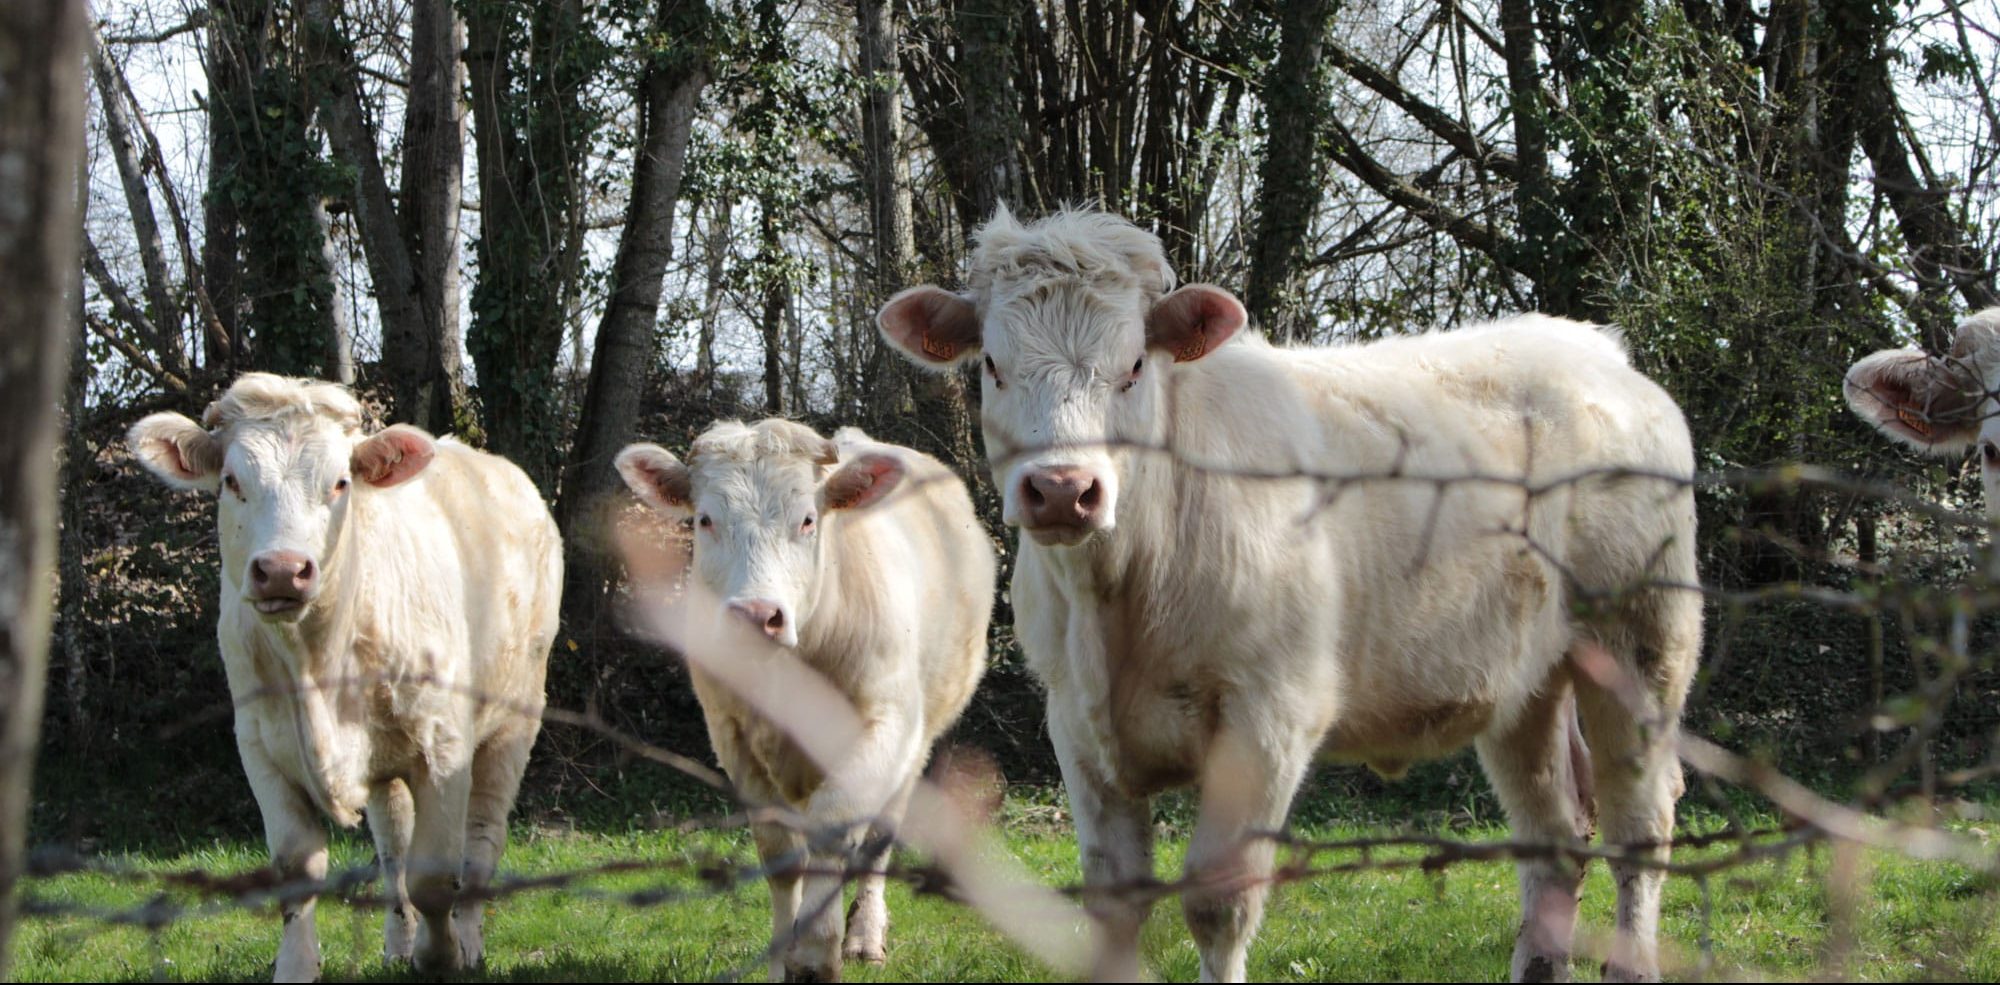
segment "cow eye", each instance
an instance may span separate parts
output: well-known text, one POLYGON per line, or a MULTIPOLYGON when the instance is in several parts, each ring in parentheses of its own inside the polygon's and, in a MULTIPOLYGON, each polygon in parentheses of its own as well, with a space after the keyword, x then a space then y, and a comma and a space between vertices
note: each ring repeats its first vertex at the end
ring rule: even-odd
POLYGON ((993 380, 996 389, 1004 389, 1005 384, 1001 378, 996 365, 990 355, 984 355, 984 367, 993 380))
POLYGON ((225 473, 223 480, 226 489, 231 493, 241 498, 242 494, 237 478, 232 474, 225 473))
POLYGON ((803 518, 800 527, 801 532, 810 532, 814 529, 815 517, 809 514, 803 518))
POLYGON ((350 479, 343 477, 334 484, 333 491, 336 496, 347 491, 350 486, 350 479))
POLYGON ((1121 393, 1129 391, 1136 383, 1143 368, 1143 356, 1134 362, 1134 364, 1127 380, 1123 382, 1119 389, 1121 393))
POLYGON ((698 525, 703 529, 708 530, 713 528, 713 524, 711 518, 706 514, 701 514, 698 518, 698 525))

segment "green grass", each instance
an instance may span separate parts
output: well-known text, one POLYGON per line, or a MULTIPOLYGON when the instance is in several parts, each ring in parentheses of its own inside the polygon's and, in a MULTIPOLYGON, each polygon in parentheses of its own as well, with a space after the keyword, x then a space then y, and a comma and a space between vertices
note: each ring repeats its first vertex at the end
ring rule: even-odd
MULTIPOLYGON (((520 828, 503 865, 507 877, 545 876, 620 861, 653 863, 651 868, 510 896, 489 906, 486 975, 495 980, 702 980, 737 973, 760 979, 769 926, 767 896, 760 882, 713 893, 691 870, 723 861, 750 864, 755 854, 741 831, 635 830, 616 832, 520 828)), ((1279 889, 1251 957, 1250 974, 1256 980, 1498 980, 1504 978, 1518 914, 1512 865, 1484 862, 1457 865, 1435 875, 1415 870, 1330 874, 1279 889)), ((222 842, 174 853, 105 856, 114 873, 73 874, 30 881, 26 898, 67 912, 28 918, 17 937, 14 974, 22 980, 241 980, 267 978, 280 931, 273 907, 246 910, 205 902, 190 891, 163 887, 160 874, 191 869, 240 874, 264 864, 260 845, 222 842), (188 907, 180 918, 153 931, 68 911, 126 912, 158 898, 188 907)), ((1825 971, 1830 921, 1825 874, 1833 855, 1823 847, 1714 877, 1704 918, 1701 889, 1691 878, 1670 879, 1663 920, 1663 947, 1684 965, 1702 960, 1701 941, 1711 940, 1711 975, 1803 978, 1825 971)), ((1993 978, 2000 973, 1995 886, 1957 867, 1870 853, 1848 968, 1859 979, 1993 978)), ((896 885, 891 890, 892 929, 886 966, 849 968, 856 980, 902 981, 1047 979, 1050 973, 961 906, 896 885)), ((1079 876, 1072 836, 1044 799, 1008 801, 1006 847, 1035 877, 1049 884, 1072 884, 1079 876)), ((327 979, 396 980, 379 960, 380 916, 372 910, 323 899, 317 916, 327 979)), ((1196 977, 1197 958, 1176 904, 1158 906, 1143 938, 1145 959, 1156 977, 1184 981, 1196 977)), ((1614 893, 1606 867, 1597 865, 1586 883, 1582 934, 1606 932, 1614 893)), ((1186 833, 1171 804, 1161 813, 1161 872, 1177 872, 1186 833)), ((368 866, 372 853, 360 836, 343 836, 335 843, 334 869, 368 866)), ((1391 828, 1315 823, 1301 833, 1318 839, 1389 833, 1391 828)), ((1477 820, 1450 825, 1454 838, 1504 838, 1504 829, 1477 820)), ((1579 960, 1576 974, 1591 979, 1597 971, 1579 960)))

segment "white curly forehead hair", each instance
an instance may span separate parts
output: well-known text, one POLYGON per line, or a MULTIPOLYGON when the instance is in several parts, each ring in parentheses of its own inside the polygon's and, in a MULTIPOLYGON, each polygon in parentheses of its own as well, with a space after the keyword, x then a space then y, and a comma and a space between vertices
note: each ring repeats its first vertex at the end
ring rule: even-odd
POLYGON ((238 422, 276 420, 292 417, 326 417, 339 424, 344 431, 358 434, 362 423, 362 408, 357 399, 343 387, 310 379, 284 377, 268 373, 254 372, 242 375, 225 393, 210 404, 202 416, 202 426, 212 429, 225 429, 238 422))
POLYGON ((989 304, 1001 304, 1034 293, 1055 281, 1076 280, 1101 290, 1136 289, 1148 306, 1173 288, 1176 284, 1158 237, 1119 216, 1101 211, 1067 208, 1029 224, 1021 225, 1003 203, 992 219, 977 229, 967 282, 971 292, 989 304))
POLYGON ((801 459, 816 465, 828 465, 837 460, 837 450, 833 442, 819 435, 807 426, 783 419, 771 418, 749 425, 735 419, 716 422, 692 443, 688 457, 688 464, 728 462, 747 463, 780 459, 801 459))

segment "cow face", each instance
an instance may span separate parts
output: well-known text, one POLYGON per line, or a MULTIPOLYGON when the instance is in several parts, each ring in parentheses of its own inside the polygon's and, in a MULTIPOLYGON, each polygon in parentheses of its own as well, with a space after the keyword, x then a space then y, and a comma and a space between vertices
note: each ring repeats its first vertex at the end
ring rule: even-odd
POLYGON ((1023 228, 1003 211, 981 230, 971 272, 972 292, 962 296, 927 285, 894 296, 877 316, 886 340, 919 365, 941 370, 977 359, 982 377, 982 428, 994 480, 1003 493, 1003 519, 1045 546, 1071 546, 1115 527, 1119 494, 1138 457, 1169 442, 1166 379, 1170 365, 1202 359, 1229 339, 1247 320, 1241 303, 1222 288, 1196 284, 1173 290, 1157 238, 1116 217, 1093 213, 1064 213, 1023 228))
POLYGON ((630 445, 617 455, 616 466, 630 488, 652 507, 688 520, 694 527, 694 575, 719 602, 718 618, 745 624, 781 646, 795 647, 821 593, 820 580, 828 568, 824 534, 831 513, 865 508, 880 501, 898 485, 907 470, 901 458, 881 445, 854 452, 843 463, 835 444, 799 424, 772 418, 749 427, 734 421, 715 424, 694 443, 685 464, 657 444, 630 445))
POLYGON ((327 581, 326 565, 338 554, 357 484, 375 488, 391 487, 419 475, 435 454, 433 439, 418 429, 398 425, 366 438, 358 432, 359 407, 344 391, 331 385, 249 373, 208 409, 202 425, 173 412, 152 415, 133 425, 127 441, 141 463, 170 486, 216 492, 225 593, 233 592, 269 621, 298 620, 321 593, 327 581))
POLYGON ((1959 454, 1976 443, 1980 451, 1986 511, 1990 519, 2000 519, 2000 403, 1991 396, 2000 389, 2000 308, 1989 308, 1965 319, 1958 327, 1949 356, 1932 356, 1918 349, 1885 350, 1869 355, 1852 366, 1844 378, 1843 391, 1850 408, 1865 421, 1893 439, 1921 452, 1942 456, 1959 454))

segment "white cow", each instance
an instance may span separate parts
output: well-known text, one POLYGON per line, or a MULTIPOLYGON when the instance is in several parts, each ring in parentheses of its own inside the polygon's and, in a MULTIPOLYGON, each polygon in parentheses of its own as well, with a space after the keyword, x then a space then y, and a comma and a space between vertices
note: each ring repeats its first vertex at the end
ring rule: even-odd
POLYGON ((693 443, 685 464, 655 444, 629 445, 615 460, 622 477, 644 501, 667 514, 693 518, 696 590, 714 601, 714 611, 695 615, 737 626, 751 640, 789 650, 851 702, 862 725, 861 735, 826 772, 800 751, 786 732, 692 662, 691 675, 718 759, 743 797, 754 803, 794 808, 814 830, 845 832, 839 845, 808 844, 807 832, 781 823, 759 823, 754 830, 773 900, 772 976, 792 980, 836 980, 844 957, 882 961, 888 916, 882 890, 887 843, 879 836, 862 849, 866 822, 890 829, 899 820, 935 740, 959 717, 983 673, 996 574, 995 556, 961 481, 937 460, 910 449, 873 442, 855 428, 842 429, 831 442, 801 424, 772 418, 749 426, 733 421, 716 423, 693 443), (838 870, 858 853, 868 855, 843 944, 838 870))
MULTIPOLYGON (((1588 833, 1571 707, 1594 749, 1598 820, 1607 839, 1664 859, 1682 781, 1673 740, 1700 641, 1692 493, 1687 484, 1590 473, 1625 468, 1691 477, 1693 452, 1683 416, 1665 392, 1630 368, 1615 333, 1541 316, 1351 347, 1278 349, 1245 335, 1242 305, 1220 287, 1174 285, 1157 238, 1112 215, 1066 212, 1024 227, 1003 211, 979 231, 965 294, 918 286, 891 299, 878 316, 885 338, 922 367, 982 363, 982 431, 1007 522, 1023 529, 1011 596, 1025 657, 1047 687, 1049 724, 1073 807, 1087 882, 1102 886, 1152 875, 1150 795, 1197 782, 1204 796, 1186 867, 1198 884, 1182 897, 1206 980, 1243 980, 1274 850, 1247 833, 1278 828, 1317 749, 1393 772, 1473 743, 1520 837, 1569 843, 1588 833), (1564 658, 1576 646, 1600 647, 1664 712, 1649 724, 1564 658)), ((1565 976, 1581 876, 1575 864, 1538 860, 1521 863, 1524 920, 1511 967, 1516 979, 1565 976)), ((1654 977, 1661 872, 1631 863, 1617 865, 1620 944, 1610 956, 1613 976, 1654 977)), ((1145 908, 1100 894, 1096 908, 1108 941, 1133 945, 1145 908)))
POLYGON ((1991 395, 2000 389, 2000 306, 1969 315, 1957 327, 1952 348, 1946 357, 1933 356, 1915 348, 1879 351, 1860 360, 1849 369, 1842 384, 1845 398, 1853 412, 1892 439, 1921 452, 1940 456, 1959 455, 1975 442, 1980 446, 1986 509, 1989 519, 2000 519, 2000 406, 1991 395))
MULTIPOLYGON (((150 415, 131 428, 128 444, 142 463, 170 486, 217 492, 222 584, 217 634, 235 707, 235 729, 243 764, 262 814, 274 866, 286 880, 323 880, 329 867, 323 814, 348 827, 367 814, 392 902, 385 924, 385 955, 434 972, 467 968, 483 960, 483 902, 456 900, 487 885, 505 845, 507 819, 540 724, 547 655, 557 629, 562 567, 558 531, 532 482, 509 462, 401 424, 365 436, 357 400, 337 385, 252 373, 239 378, 196 422, 172 413, 150 415)), ((313 896, 283 900, 284 931, 275 969, 278 981, 313 981, 320 971, 313 896)))

